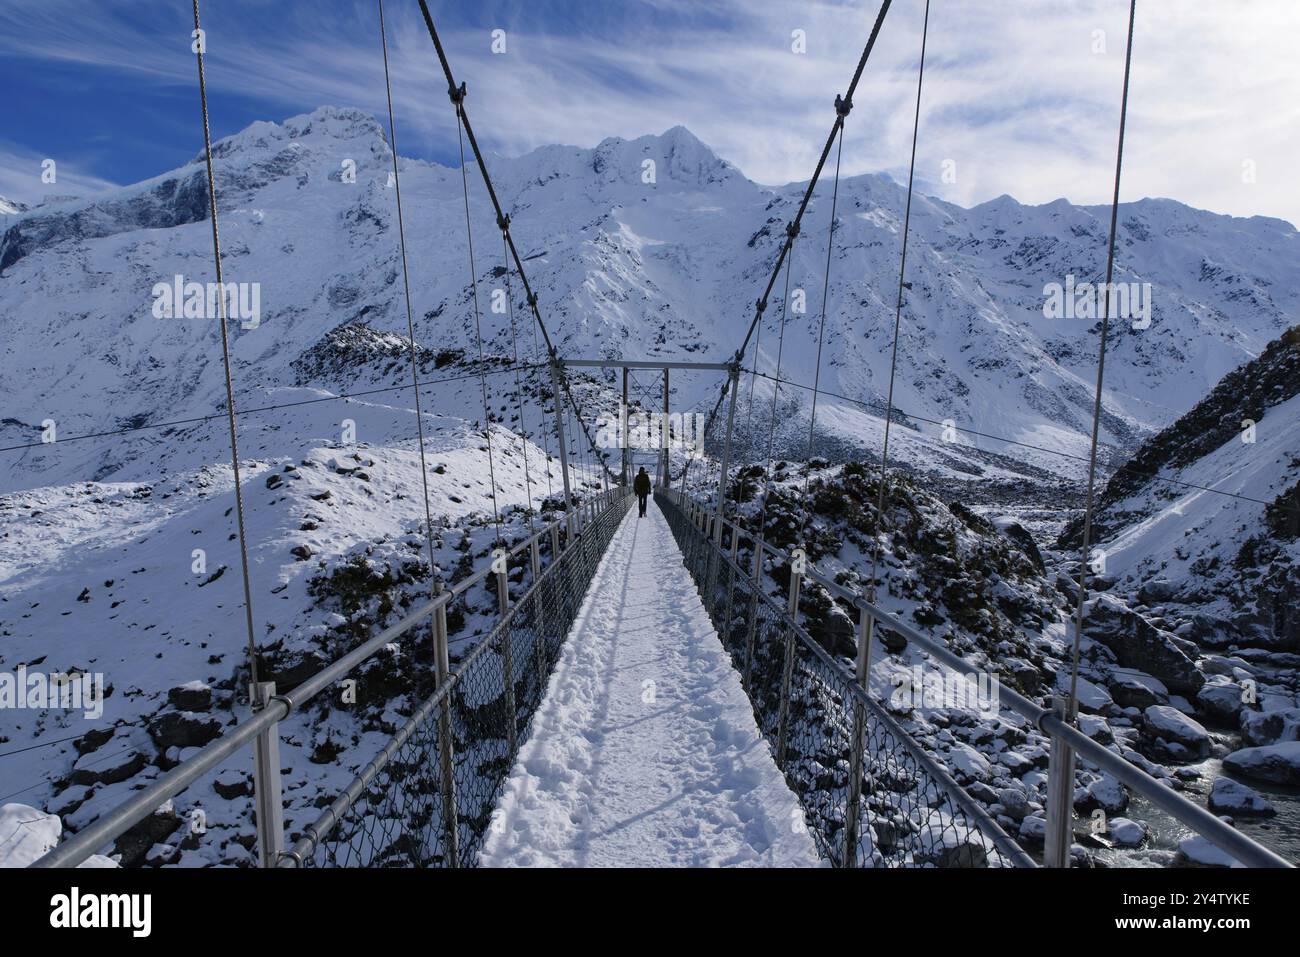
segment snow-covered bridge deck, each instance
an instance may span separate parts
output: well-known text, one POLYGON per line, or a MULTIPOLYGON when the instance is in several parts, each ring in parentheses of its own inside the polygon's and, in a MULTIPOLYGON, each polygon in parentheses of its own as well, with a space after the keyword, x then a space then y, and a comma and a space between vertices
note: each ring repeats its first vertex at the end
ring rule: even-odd
POLYGON ((644 520, 631 510, 611 543, 589 589, 526 742, 507 781, 479 863, 485 866, 721 866, 725 865, 816 866, 822 862, 805 828, 799 802, 789 789, 761 735, 739 677, 716 634, 664 516, 652 500, 644 520))

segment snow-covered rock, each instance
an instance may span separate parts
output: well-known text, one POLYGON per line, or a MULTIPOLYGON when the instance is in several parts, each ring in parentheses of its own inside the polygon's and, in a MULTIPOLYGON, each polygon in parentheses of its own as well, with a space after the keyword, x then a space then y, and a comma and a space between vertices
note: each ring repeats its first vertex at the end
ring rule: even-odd
MULTIPOLYGON (((15 803, 0 805, 0 867, 13 868, 27 867, 58 845, 63 823, 57 815, 46 813, 26 805, 15 803)), ((93 855, 79 866, 91 868, 116 867, 116 863, 103 855, 93 855)))
POLYGON ((1143 712, 1143 727, 1152 737, 1170 744, 1181 745, 1193 754, 1202 756, 1208 753, 1210 742, 1209 735, 1205 728, 1193 719, 1168 705, 1152 705, 1143 712))
POLYGON ((1255 780, 1290 785, 1300 785, 1300 741, 1290 741, 1277 744, 1241 749, 1227 756, 1224 761, 1225 768, 1234 773, 1255 780))
POLYGON ((1108 834, 1119 847, 1134 848, 1141 846, 1147 839, 1149 835, 1149 828, 1141 822, 1121 817, 1115 817, 1108 820, 1108 834))
POLYGON ((1252 788, 1227 777, 1219 777, 1213 784, 1208 800, 1208 808, 1216 813, 1238 816, 1270 816, 1276 813, 1275 808, 1265 798, 1252 788))

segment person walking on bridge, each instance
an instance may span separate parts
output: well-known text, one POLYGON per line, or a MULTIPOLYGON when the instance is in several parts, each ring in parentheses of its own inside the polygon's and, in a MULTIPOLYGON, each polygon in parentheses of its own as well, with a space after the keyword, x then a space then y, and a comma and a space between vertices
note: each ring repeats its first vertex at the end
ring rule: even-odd
POLYGON ((643 465, 635 477, 633 485, 633 489, 639 500, 639 517, 643 517, 646 515, 647 499, 651 491, 651 481, 643 465))

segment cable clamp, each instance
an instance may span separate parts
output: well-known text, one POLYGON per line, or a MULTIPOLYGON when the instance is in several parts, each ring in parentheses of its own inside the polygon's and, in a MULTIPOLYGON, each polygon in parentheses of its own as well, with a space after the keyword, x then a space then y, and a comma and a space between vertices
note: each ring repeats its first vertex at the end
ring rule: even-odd
POLYGON ((800 226, 798 221, 792 221, 787 224, 786 229, 787 236, 792 240, 800 233, 800 226))
POLYGON ((765 298, 759 298, 756 303, 756 310, 761 315, 765 310, 768 304, 767 299, 765 298))
MULTIPOLYGON (((528 305, 536 311, 537 306, 537 294, 534 292, 530 292, 527 298, 528 305)), ((551 350, 554 357, 554 349, 551 350)))
POLYGON ((467 94, 467 84, 463 81, 459 88, 454 86, 449 86, 448 93, 452 102, 458 106, 460 106, 467 94))
POLYGON ((851 99, 846 99, 837 94, 835 100, 835 107, 837 115, 841 120, 849 114, 853 105, 851 99))
POLYGON ((497 222, 498 227, 503 233, 508 231, 510 223, 510 217, 508 213, 504 215, 498 215, 497 222))

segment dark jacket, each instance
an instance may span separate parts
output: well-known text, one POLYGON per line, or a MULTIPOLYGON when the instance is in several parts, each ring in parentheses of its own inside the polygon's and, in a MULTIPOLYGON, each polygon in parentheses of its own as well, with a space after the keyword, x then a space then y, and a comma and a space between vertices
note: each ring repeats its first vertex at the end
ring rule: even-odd
POLYGON ((633 489, 636 494, 643 497, 649 495, 651 491, 651 482, 648 473, 644 472, 639 472, 634 479, 633 489))

